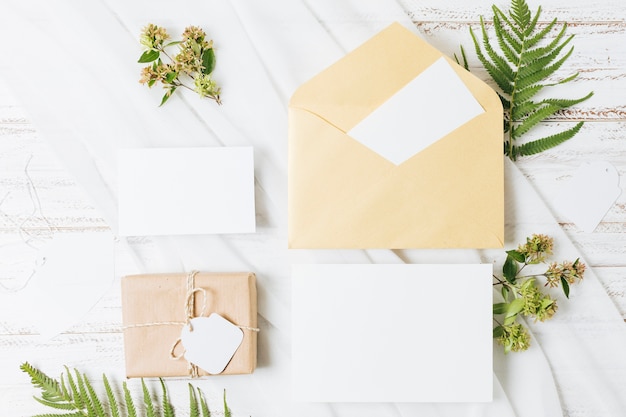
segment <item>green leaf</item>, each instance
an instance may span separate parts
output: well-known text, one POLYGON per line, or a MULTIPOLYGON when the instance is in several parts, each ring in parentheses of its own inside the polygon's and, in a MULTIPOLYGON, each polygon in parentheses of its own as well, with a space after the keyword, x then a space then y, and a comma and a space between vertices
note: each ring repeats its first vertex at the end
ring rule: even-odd
POLYGON ((198 396, 200 400, 200 407, 202 411, 202 417, 210 417, 211 413, 210 412, 206 401, 202 392, 199 388, 197 388, 198 394, 198 396))
POLYGON ((169 88, 169 89, 164 95, 160 104, 159 107, 163 106, 171 96, 176 90, 178 88, 175 86, 173 86, 169 88))
POLYGON ((525 257, 523 254, 516 250, 508 250, 510 251, 506 251, 507 255, 511 256, 514 260, 520 263, 524 263, 525 261, 525 257))
POLYGON ((76 407, 80 409, 84 408, 84 404, 81 397, 80 393, 72 375, 72 373, 68 367, 65 367, 67 374, 68 384, 70 388, 72 395, 72 400, 76 407))
POLYGON ((523 308, 525 304, 524 300, 520 298, 518 298, 509 303, 508 308, 506 312, 506 318, 512 317, 518 314, 523 308))
POLYGON ((102 376, 109 405, 110 412, 112 417, 120 417, 119 406, 115 396, 107 378, 104 373, 102 376))
POLYGON ((100 417, 105 417, 104 407, 103 407, 102 403, 96 394, 94 389, 90 382, 85 374, 83 374, 83 378, 84 382, 86 388, 91 402, 95 411, 95 416, 100 417))
POLYGON ((197 400, 195 391, 194 387, 190 384, 188 384, 189 394, 190 412, 189 416, 192 417, 200 417, 199 415, 198 400, 197 400))
POLYGON ((512 315, 514 316, 506 317, 505 318, 503 322, 503 325, 507 326, 511 325, 516 321, 517 317, 517 315, 512 315))
POLYGON ((140 57, 138 61, 138 63, 147 63, 152 62, 158 59, 160 55, 160 52, 155 50, 148 50, 143 53, 140 57))
POLYGON ((569 299, 570 288, 569 284, 565 278, 561 278, 561 281, 563 288, 564 293, 566 297, 567 298, 569 299))
POLYGON ((512 152, 514 159, 518 156, 523 156, 535 154, 542 152, 560 144, 572 138, 582 127, 584 123, 582 121, 577 123, 574 127, 565 131, 543 138, 532 141, 515 148, 512 152))
POLYGON ((493 329, 493 338, 496 339, 500 337, 504 334, 504 331, 502 326, 499 325, 493 329))
POLYGON ((505 302, 507 302, 509 297, 510 293, 509 287, 507 285, 503 285, 501 289, 501 294, 505 302))
POLYGON ((84 407, 87 411, 89 416, 96 416, 96 412, 90 398, 86 387, 81 374, 75 369, 75 374, 81 400, 84 405, 84 407))
POLYGON ((137 417, 137 414, 133 399, 127 386, 127 384, 124 380, 123 385, 124 398, 128 417, 137 417))
POLYGON ((151 395, 147 387, 143 378, 141 380, 143 395, 143 401, 145 406, 146 416, 149 417, 154 417, 155 415, 154 411, 154 407, 151 395))
POLYGON ((528 117, 517 126, 514 129, 511 135, 514 140, 518 138, 529 131, 530 129, 549 117, 553 115, 560 110, 562 110, 562 107, 551 104, 547 104, 530 114, 528 117))
POLYGON ((499 303, 493 304, 493 314, 496 315, 503 314, 508 310, 509 304, 505 302, 506 303, 499 303))
POLYGON ((171 72, 166 74, 165 79, 166 83, 171 83, 178 77, 178 73, 176 72, 171 72))
POLYGON ((162 378, 159 378, 161 384, 163 397, 162 400, 162 408, 163 416, 166 417, 174 417, 174 411, 172 405, 170 404, 165 384, 162 378))
POLYGON ((62 402, 46 400, 41 398, 33 397, 36 401, 48 407, 49 407, 62 410, 75 410, 76 408, 73 404, 66 402, 62 402))
POLYGON ((518 272, 519 268, 517 263, 511 255, 507 255, 507 257, 503 266, 503 275, 508 282, 515 285, 516 276, 518 272))
POLYGON ((181 41, 174 41, 170 42, 168 44, 164 45, 164 48, 180 44, 183 42, 181 41))
POLYGON ((211 74, 215 67, 216 61, 214 52, 213 47, 204 51, 202 55, 202 73, 206 75, 211 74))
POLYGON ((231 413, 230 409, 227 404, 226 397, 226 390, 224 390, 223 397, 224 415, 224 417, 231 417, 231 413))

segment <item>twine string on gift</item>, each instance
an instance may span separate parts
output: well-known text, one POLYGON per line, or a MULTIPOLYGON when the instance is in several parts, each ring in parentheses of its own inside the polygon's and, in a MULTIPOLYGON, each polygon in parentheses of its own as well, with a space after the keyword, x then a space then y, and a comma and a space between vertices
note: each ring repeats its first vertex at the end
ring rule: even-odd
MULTIPOLYGON (((203 288, 195 286, 195 277, 199 271, 191 271, 186 278, 185 322, 174 321, 146 323, 123 326, 123 329, 128 329, 142 327, 150 327, 168 325, 177 325, 188 326, 190 332, 193 332, 193 327, 191 320, 197 317, 204 317, 206 313, 208 296, 207 291, 203 288), (201 293, 203 300, 199 315, 195 316, 195 297, 196 293, 201 293)), ((170 359, 174 360, 178 360, 184 357, 185 350, 177 355, 175 351, 179 344, 181 344, 180 336, 172 345, 170 349, 170 359)), ((198 368, 195 364, 188 362, 189 375, 193 378, 199 377, 199 372, 198 368)), ((259 332, 260 328, 236 325, 239 329, 259 332)))

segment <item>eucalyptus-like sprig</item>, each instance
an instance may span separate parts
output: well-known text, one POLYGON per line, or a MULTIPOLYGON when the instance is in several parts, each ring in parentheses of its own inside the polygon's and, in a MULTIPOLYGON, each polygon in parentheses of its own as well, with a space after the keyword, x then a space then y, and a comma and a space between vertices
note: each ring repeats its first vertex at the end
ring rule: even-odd
POLYGON ((137 62, 141 63, 153 63, 144 67, 141 74, 140 83, 146 84, 150 87, 154 86, 157 82, 161 83, 166 91, 160 105, 164 104, 180 86, 196 92, 201 96, 214 100, 217 104, 221 104, 219 87, 211 75, 215 67, 216 60, 212 40, 208 40, 205 32, 200 27, 190 26, 185 29, 182 35, 182 40, 164 43, 171 38, 165 29, 151 23, 142 29, 140 40, 145 49, 137 62), (173 46, 178 46, 178 53, 172 56, 165 50, 173 46), (164 63, 163 59, 169 61, 164 63), (193 88, 189 84, 193 84, 193 88))
POLYGON ((526 239, 526 244, 520 244, 517 249, 507 251, 507 256, 502 271, 503 279, 494 275, 495 282, 493 286, 501 286, 501 292, 504 302, 493 304, 494 321, 496 325, 493 331, 493 336, 504 348, 505 353, 526 350, 530 345, 530 337, 524 325, 516 321, 520 315, 533 318, 537 321, 546 321, 553 317, 557 310, 557 300, 553 298, 546 292, 542 291, 542 287, 556 288, 560 286, 568 299, 571 285, 583 279, 586 266, 578 258, 573 262, 566 261, 561 263, 551 262, 544 273, 521 275, 522 271, 529 265, 544 263, 552 253, 553 245, 553 238, 540 234, 535 234, 526 239), (540 280, 544 281, 544 285, 540 286, 540 280))
MULTIPOLYGON (((558 27, 556 18, 543 27, 538 23, 541 12, 540 6, 533 16, 525 0, 512 0, 508 15, 493 4, 493 24, 497 45, 489 38, 483 17, 480 18, 482 41, 481 43, 472 29, 470 31, 478 59, 499 88, 499 95, 504 108, 504 153, 513 161, 519 157, 542 152, 568 140, 578 133, 583 125, 582 121, 565 131, 535 140, 520 144, 520 138, 538 124, 560 111, 589 99, 593 95, 593 91, 581 98, 571 99, 547 98, 535 99, 538 94, 548 87, 569 82, 577 78, 578 72, 554 82, 547 82, 548 78, 554 75, 573 52, 573 46, 566 49, 575 35, 566 36, 567 23, 563 23, 555 37, 549 39, 550 32, 558 27)), ((465 68, 468 69, 465 51, 460 47, 465 68)))
MULTIPOLYGON (((55 410, 53 413, 40 414, 33 417, 118 417, 122 416, 133 417, 175 417, 175 411, 170 402, 165 384, 161 378, 161 401, 156 394, 150 392, 142 378, 141 382, 143 394, 143 407, 136 407, 126 382, 123 382, 123 395, 116 395, 106 376, 102 376, 105 389, 105 396, 99 396, 85 374, 75 369, 71 370, 66 367, 66 374, 60 376, 59 380, 50 377, 27 362, 21 365, 20 369, 30 376, 32 385, 41 390, 40 397, 34 396, 35 400, 46 406, 55 410)), ((200 389, 188 384, 189 392, 189 417, 210 417, 210 412, 203 394, 200 389)), ((230 417, 231 413, 226 401, 226 395, 224 391, 223 404, 223 412, 225 417, 230 417)))

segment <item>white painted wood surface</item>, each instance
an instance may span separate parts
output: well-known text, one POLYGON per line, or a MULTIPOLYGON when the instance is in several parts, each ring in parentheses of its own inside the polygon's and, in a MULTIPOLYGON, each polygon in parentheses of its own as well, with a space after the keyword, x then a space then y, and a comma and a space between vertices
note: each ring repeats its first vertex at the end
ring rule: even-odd
MULTIPOLYGON (((626 320, 626 50, 626 8, 621 0, 594 3, 584 0, 546 0, 543 4, 544 23, 554 17, 570 22, 569 33, 575 34, 575 52, 563 69, 563 73, 580 71, 581 76, 560 93, 574 98, 592 89, 595 93, 592 99, 551 119, 532 134, 538 136, 567 127, 580 119, 587 122, 577 138, 540 155, 521 159, 517 164, 551 208, 564 229, 587 259, 621 313, 626 320), (593 234, 582 232, 559 213, 552 195, 583 161, 607 160, 617 168, 621 176, 622 194, 593 234)), ((0 284, 10 289, 24 286, 36 260, 36 249, 53 233, 108 230, 108 226, 88 201, 86 194, 68 174, 29 120, 29 116, 11 94, 9 80, 0 80, 0 284)), ((53 375, 57 375, 67 361, 86 370, 97 363, 99 369, 111 369, 110 376, 122 377, 123 356, 119 283, 116 279, 109 291, 82 322, 52 341, 41 342, 33 330, 19 324, 20 309, 29 306, 0 305, 0 411, 7 416, 25 416, 39 413, 43 410, 30 398, 33 392, 26 378, 17 368, 22 361, 35 360, 53 375)), ((477 27, 478 15, 491 15, 484 2, 477 6, 457 0, 401 0, 422 35, 435 46, 450 54, 458 51, 458 44, 463 43, 472 57, 467 27, 477 27)), ((214 400, 230 380, 226 377, 218 380, 206 380, 197 382, 214 400)), ((117 245, 117 256, 120 270, 130 270, 132 263, 123 245, 117 245)), ((180 415, 184 415, 186 383, 170 384, 173 394, 183 394, 180 415)), ((150 240, 135 239, 132 243, 135 250, 151 253, 150 240)), ((472 70, 486 80, 475 59, 471 59, 472 70)), ((563 403, 565 415, 576 415, 576 410, 563 403)), ((243 415, 254 414, 254 410, 237 410, 243 415)), ((229 391, 229 395, 236 397, 239 393, 229 391)))

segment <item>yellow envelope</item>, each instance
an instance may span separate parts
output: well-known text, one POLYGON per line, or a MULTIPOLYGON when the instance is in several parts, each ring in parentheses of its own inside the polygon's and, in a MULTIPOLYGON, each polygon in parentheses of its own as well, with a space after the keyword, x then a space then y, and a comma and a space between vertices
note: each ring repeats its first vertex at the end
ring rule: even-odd
MULTIPOLYGON (((289 248, 487 248, 504 247, 504 204, 502 106, 497 94, 487 85, 451 60, 446 58, 458 76, 485 111, 399 165, 394 164, 352 138, 346 133, 443 55, 437 50, 399 24, 395 23, 298 88, 289 102, 289 248)), ((418 135, 420 126, 414 126, 418 135)))

